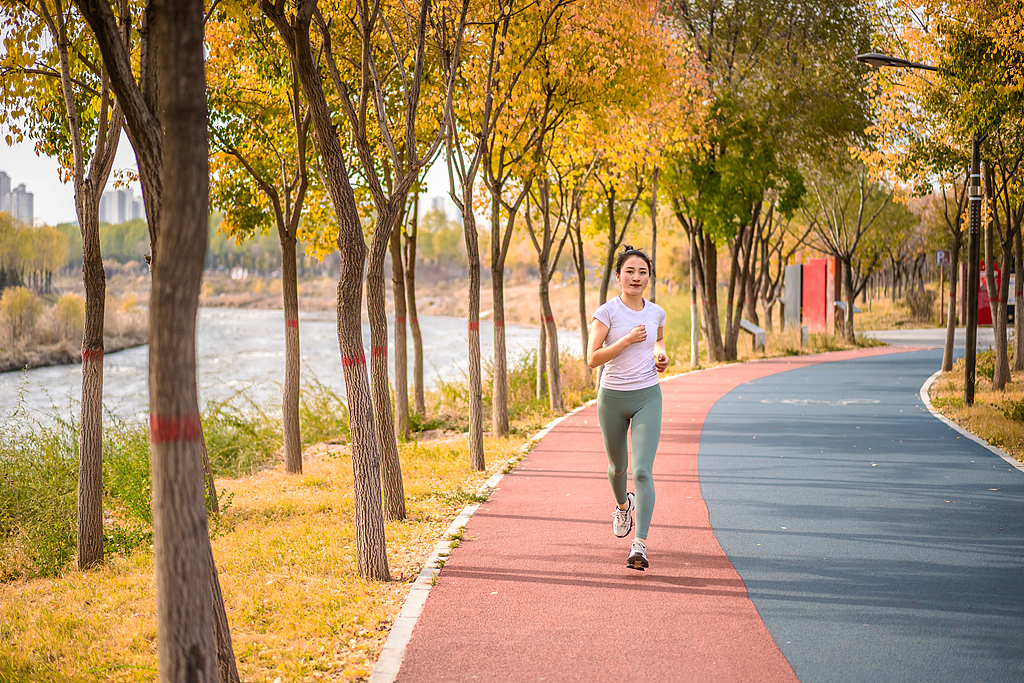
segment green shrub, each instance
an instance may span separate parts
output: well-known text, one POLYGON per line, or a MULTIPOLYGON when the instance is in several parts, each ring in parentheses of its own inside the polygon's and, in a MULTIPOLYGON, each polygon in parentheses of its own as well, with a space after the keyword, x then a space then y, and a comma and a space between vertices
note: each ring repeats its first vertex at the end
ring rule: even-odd
POLYGON ((1016 400, 1008 399, 1001 408, 1002 413, 1007 419, 1024 422, 1024 399, 1020 400, 1016 400))
MULTIPOLYGON (((507 370, 508 384, 508 407, 510 420, 544 419, 552 416, 547 391, 547 372, 542 376, 541 395, 537 398, 537 353, 531 350, 509 359, 507 370)), ((564 408, 570 409, 596 396, 593 377, 580 358, 568 353, 562 353, 560 359, 560 370, 564 408)), ((483 392, 486 414, 493 402, 493 364, 486 364, 483 392)))
POLYGON ((312 376, 307 380, 300 390, 299 407, 300 430, 303 445, 326 442, 343 443, 349 439, 349 424, 347 408, 338 394, 312 376))
POLYGON ((214 475, 236 477, 250 474, 273 458, 282 445, 281 427, 279 420, 271 420, 263 410, 242 391, 225 400, 208 403, 202 417, 202 422, 208 455, 214 475))
POLYGON ((106 520, 104 527, 104 552, 128 555, 135 550, 147 548, 152 540, 152 524, 150 458, 148 431, 144 423, 125 420, 117 416, 107 415, 104 439, 104 509, 106 520))
POLYGON ((990 380, 993 379, 995 370, 995 355, 993 350, 988 350, 976 353, 976 382, 979 377, 984 377, 990 380))
POLYGON ((78 432, 76 423, 57 414, 50 426, 27 420, 23 413, 6 416, 0 429, 0 581, 21 577, 54 576, 64 569, 74 556, 76 540, 76 510, 78 467, 78 432), (20 418, 21 428, 14 428, 15 418, 20 418))

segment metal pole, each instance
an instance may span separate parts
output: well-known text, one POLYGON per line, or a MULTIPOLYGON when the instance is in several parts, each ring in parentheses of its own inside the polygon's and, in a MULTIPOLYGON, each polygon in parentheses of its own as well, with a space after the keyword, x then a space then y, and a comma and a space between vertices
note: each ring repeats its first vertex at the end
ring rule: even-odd
POLYGON ((968 189, 969 209, 969 218, 967 278, 967 307, 964 394, 964 402, 966 406, 974 406, 976 359, 977 317, 979 279, 979 268, 978 257, 982 194, 980 166, 980 134, 976 133, 973 138, 970 176, 968 189))

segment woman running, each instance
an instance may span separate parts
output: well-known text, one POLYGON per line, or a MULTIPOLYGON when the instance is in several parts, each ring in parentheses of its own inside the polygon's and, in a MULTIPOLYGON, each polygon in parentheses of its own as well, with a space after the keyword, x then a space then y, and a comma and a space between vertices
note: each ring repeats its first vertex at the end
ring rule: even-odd
POLYGON ((646 543, 655 500, 652 469, 661 431, 662 403, 659 376, 669 365, 663 334, 666 316, 663 308, 642 298, 651 278, 651 261, 644 252, 627 245, 616 259, 615 274, 621 291, 620 295, 601 305, 594 313, 589 335, 587 358, 590 368, 602 367, 597 405, 599 420, 609 461, 608 475, 617 505, 613 513, 613 533, 620 538, 628 535, 633 526, 634 507, 637 518, 635 535, 627 561, 627 567, 642 571, 649 566, 646 543), (632 475, 635 493, 627 491, 628 454, 626 441, 628 429, 631 434, 633 458, 632 475))

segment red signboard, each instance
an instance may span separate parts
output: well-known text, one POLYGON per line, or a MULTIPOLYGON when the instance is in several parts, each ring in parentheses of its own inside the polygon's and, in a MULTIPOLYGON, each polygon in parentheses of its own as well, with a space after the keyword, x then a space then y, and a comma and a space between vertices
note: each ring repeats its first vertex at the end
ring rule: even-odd
POLYGON ((803 264, 802 287, 802 313, 803 323, 810 333, 821 333, 825 331, 827 322, 826 318, 825 295, 826 290, 827 268, 825 259, 813 259, 803 264))
POLYGON ((820 333, 833 334, 835 330, 835 302, 840 298, 838 286, 841 280, 837 265, 837 258, 811 259, 803 264, 802 285, 802 321, 810 333, 820 333))

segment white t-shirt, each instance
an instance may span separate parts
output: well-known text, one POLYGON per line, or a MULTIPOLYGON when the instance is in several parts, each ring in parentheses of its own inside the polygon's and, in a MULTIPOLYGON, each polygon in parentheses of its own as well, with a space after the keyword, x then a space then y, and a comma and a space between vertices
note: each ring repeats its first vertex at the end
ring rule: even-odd
POLYGON ((658 384, 659 378, 653 354, 659 328, 664 327, 666 320, 665 310, 658 305, 644 299, 644 307, 638 312, 623 304, 621 297, 617 296, 598 307, 592 317, 610 328, 603 345, 610 346, 626 335, 636 326, 645 325, 647 333, 646 340, 629 346, 617 356, 604 364, 601 376, 601 387, 614 390, 639 390, 658 384))

